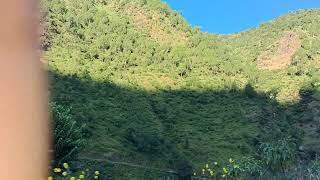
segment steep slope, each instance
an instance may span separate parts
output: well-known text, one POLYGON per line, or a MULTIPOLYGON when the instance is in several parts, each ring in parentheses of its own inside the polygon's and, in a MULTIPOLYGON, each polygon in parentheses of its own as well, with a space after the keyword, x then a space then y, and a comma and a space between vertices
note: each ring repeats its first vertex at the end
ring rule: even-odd
POLYGON ((258 28, 232 35, 219 35, 203 33, 198 29, 192 28, 181 16, 159 0, 94 0, 80 1, 52 0, 43 2, 47 18, 43 25, 46 29, 46 50, 44 58, 48 63, 50 71, 52 101, 72 107, 74 117, 79 121, 88 125, 88 145, 80 156, 87 157, 100 157, 126 161, 158 167, 175 167, 177 161, 186 159, 196 166, 209 161, 221 161, 246 155, 254 155, 259 143, 291 136, 300 147, 300 138, 313 142, 318 135, 316 127, 313 134, 300 137, 296 127, 300 128, 301 132, 309 130, 298 125, 305 122, 312 123, 317 121, 315 108, 318 101, 313 99, 315 88, 319 86, 320 50, 320 10, 308 10, 296 12, 262 25, 258 28), (307 90, 313 90, 307 100, 301 95, 307 90), (306 118, 300 109, 310 107, 306 118))

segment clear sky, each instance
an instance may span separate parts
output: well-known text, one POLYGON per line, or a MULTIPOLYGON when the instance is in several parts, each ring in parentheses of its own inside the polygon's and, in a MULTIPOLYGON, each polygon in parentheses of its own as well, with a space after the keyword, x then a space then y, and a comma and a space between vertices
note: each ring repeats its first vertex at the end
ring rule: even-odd
POLYGON ((229 33, 239 32, 253 27, 257 27, 261 22, 266 22, 291 11, 308 8, 320 8, 320 0, 163 0, 170 5, 170 7, 181 12, 184 17, 190 23, 194 26, 199 26, 202 30, 207 32, 228 34, 229 33))

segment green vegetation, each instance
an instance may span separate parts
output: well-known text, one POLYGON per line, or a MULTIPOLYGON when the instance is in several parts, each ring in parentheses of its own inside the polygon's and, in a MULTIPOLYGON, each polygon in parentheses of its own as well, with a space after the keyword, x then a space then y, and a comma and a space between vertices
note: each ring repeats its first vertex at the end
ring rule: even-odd
POLYGON ((64 163, 63 162, 62 167, 59 167, 53 168, 50 176, 48 176, 48 180, 95 180, 102 179, 103 177, 100 173, 100 171, 95 171, 91 172, 89 169, 81 170, 82 171, 78 170, 80 172, 72 172, 71 168, 70 168, 68 163, 64 163))
POLYGON ((52 117, 54 124, 53 134, 54 138, 54 144, 53 148, 55 164, 60 164, 61 162, 74 159, 76 154, 79 152, 84 145, 84 141, 83 134, 84 125, 80 126, 73 120, 70 113, 70 109, 62 106, 55 103, 51 103, 50 106, 52 117))
MULTIPOLYGON (((286 173, 294 168, 301 159, 308 160, 315 159, 320 151, 319 141, 320 73, 320 11, 316 9, 300 11, 286 15, 248 31, 230 35, 220 35, 204 33, 196 28, 192 28, 181 16, 159 0, 72 0, 42 0, 44 18, 41 24, 45 31, 43 39, 44 58, 48 65, 49 72, 51 100, 65 107, 73 107, 68 112, 77 123, 87 125, 81 134, 86 138, 86 145, 79 155, 80 158, 113 160, 165 169, 175 169, 182 176, 187 176, 206 162, 222 162, 229 158, 240 159, 246 155, 267 163, 268 173, 276 171, 286 173), (287 61, 281 63, 278 59, 287 61)), ((155 179, 156 172, 148 172, 148 178, 137 170, 132 171, 115 166, 109 172, 113 179, 155 179)), ((242 164, 258 165, 253 162, 242 164)))

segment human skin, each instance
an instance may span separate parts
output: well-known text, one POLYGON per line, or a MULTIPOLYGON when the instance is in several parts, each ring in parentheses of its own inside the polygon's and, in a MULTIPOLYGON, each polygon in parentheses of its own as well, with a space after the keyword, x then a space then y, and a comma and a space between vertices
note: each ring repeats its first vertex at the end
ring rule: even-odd
POLYGON ((48 160, 48 111, 46 79, 46 75, 41 67, 42 65, 39 59, 38 48, 38 18, 37 2, 34 0, 0 0, 0 124, 0 180, 43 180, 47 178, 48 160))

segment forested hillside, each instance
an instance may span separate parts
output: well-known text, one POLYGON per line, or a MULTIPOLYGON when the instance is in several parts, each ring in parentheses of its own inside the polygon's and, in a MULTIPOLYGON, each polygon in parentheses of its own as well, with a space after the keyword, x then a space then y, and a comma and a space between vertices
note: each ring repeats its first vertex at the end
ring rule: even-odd
MULTIPOLYGON (((50 97, 52 102, 70 109, 71 116, 79 124, 85 124, 84 133, 86 144, 78 154, 78 159, 104 159, 131 163, 165 169, 178 169, 187 164, 193 167, 192 172, 198 172, 204 164, 216 162, 226 163, 229 158, 238 159, 245 157, 262 159, 261 145, 272 145, 282 142, 287 142, 291 161, 284 166, 288 169, 301 160, 314 160, 319 152, 320 120, 320 9, 298 11, 278 18, 255 29, 231 35, 208 34, 190 26, 179 13, 172 10, 164 3, 158 0, 43 0, 42 5, 44 17, 41 23, 43 30, 42 42, 43 60, 48 66, 50 82, 50 97)), ((108 167, 109 179, 160 179, 152 172, 138 172, 108 167)))

